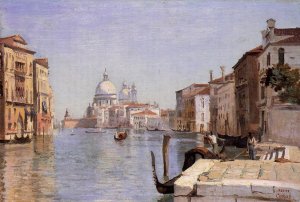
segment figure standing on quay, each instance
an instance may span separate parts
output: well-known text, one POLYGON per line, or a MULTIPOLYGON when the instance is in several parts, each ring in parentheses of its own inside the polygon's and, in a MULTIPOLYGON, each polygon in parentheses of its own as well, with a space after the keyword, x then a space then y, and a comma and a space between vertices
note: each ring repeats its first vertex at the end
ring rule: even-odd
POLYGON ((249 158, 252 160, 256 160, 256 151, 255 149, 257 142, 255 138, 250 131, 249 134, 247 142, 247 147, 249 154, 249 158))

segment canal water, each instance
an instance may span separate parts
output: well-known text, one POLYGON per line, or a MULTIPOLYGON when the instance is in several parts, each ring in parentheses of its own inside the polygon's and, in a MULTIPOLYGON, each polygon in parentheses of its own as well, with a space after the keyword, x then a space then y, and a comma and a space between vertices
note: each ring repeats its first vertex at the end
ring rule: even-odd
MULTIPOLYGON (((115 130, 110 129, 103 133, 85 133, 85 129, 75 129, 74 131, 67 129, 57 132, 52 136, 39 137, 30 143, 24 144, 0 144, 0 201, 140 201, 172 201, 172 196, 165 196, 157 193, 152 177, 152 172, 150 151, 154 151, 156 158, 156 163, 158 178, 162 179, 163 170, 162 161, 162 140, 165 132, 146 132, 142 134, 130 133, 125 141, 116 142, 113 137, 115 130)), ((202 139, 200 134, 171 134, 170 145, 170 179, 181 172, 184 158, 184 152, 196 146, 202 144, 202 139)))

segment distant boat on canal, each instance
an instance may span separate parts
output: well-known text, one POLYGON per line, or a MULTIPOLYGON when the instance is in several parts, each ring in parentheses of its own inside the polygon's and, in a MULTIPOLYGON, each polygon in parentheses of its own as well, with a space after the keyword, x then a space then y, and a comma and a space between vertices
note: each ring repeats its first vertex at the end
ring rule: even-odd
POLYGON ((107 131, 104 131, 100 128, 91 128, 87 130, 86 129, 85 133, 104 133, 107 131))

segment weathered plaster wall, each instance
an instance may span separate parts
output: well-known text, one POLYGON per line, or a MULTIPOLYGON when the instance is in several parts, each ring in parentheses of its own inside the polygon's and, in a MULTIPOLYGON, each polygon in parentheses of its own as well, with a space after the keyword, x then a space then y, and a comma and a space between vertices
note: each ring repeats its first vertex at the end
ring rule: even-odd
POLYGON ((269 112, 268 121, 268 126, 272 126, 268 128, 269 133, 267 135, 264 139, 268 140, 270 139, 281 143, 293 145, 300 146, 300 106, 292 106, 288 108, 281 106, 283 107, 278 107, 274 108, 269 112))

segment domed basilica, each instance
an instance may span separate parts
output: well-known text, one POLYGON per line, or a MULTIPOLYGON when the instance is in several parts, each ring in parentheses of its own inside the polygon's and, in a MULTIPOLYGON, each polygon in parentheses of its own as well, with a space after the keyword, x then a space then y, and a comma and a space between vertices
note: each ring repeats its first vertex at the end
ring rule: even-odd
POLYGON ((126 82, 123 82, 123 84, 122 88, 119 93, 119 99, 117 99, 117 91, 115 85, 109 80, 108 75, 105 68, 105 72, 103 74, 103 80, 97 85, 93 102, 93 106, 94 105, 102 107, 107 107, 115 105, 119 103, 121 104, 128 103, 137 102, 137 92, 135 84, 132 84, 132 87, 128 86, 126 82))

